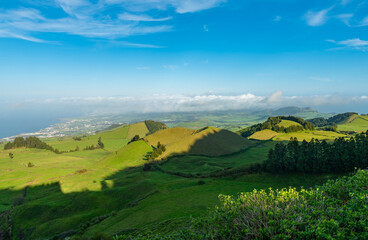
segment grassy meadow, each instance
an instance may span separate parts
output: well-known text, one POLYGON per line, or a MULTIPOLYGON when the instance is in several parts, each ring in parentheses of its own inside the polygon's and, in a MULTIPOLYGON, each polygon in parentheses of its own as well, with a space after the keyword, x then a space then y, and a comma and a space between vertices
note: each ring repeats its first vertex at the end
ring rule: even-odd
POLYGON ((358 132, 367 131, 368 129, 368 116, 364 115, 354 115, 344 123, 340 124, 339 124, 337 129, 340 131, 351 131, 358 132))
MULTIPOLYGON (((273 148, 277 141, 261 141, 249 140, 229 131, 211 127, 198 130, 179 128, 164 129, 150 135, 143 122, 102 132, 76 140, 71 137, 44 140, 50 145, 62 151, 74 150, 78 145, 81 150, 58 154, 46 150, 21 148, 0 151, 0 211, 12 217, 14 238, 33 239, 58 238, 75 235, 90 237, 100 234, 110 237, 114 235, 150 230, 160 232, 170 231, 183 226, 193 217, 202 215, 219 203, 218 194, 234 195, 255 189, 281 188, 290 186, 299 187, 309 187, 323 183, 328 179, 337 177, 337 175, 269 174, 246 174, 201 178, 197 176, 240 169, 254 163, 260 163, 266 160, 269 149, 273 148), (159 162, 157 168, 146 169, 144 165, 148 162, 147 157, 159 141, 168 148, 163 156, 166 160, 159 162), (83 150, 84 146, 96 145, 100 136, 105 146, 105 149, 83 150), (131 138, 138 134, 146 138, 127 144, 131 138), (11 151, 14 155, 13 160, 8 156, 11 151), (34 166, 28 167, 29 161, 34 166)), ((290 136, 284 136, 285 140, 289 140, 290 136)), ((310 136, 316 133, 303 133, 310 136)), ((326 136, 333 137, 329 131, 326 136)))

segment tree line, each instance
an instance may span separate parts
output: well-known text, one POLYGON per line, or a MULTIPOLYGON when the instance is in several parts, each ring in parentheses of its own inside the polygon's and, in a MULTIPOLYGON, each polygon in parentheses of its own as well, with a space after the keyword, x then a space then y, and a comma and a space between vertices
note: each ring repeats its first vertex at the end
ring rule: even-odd
POLYGON ((267 121, 266 122, 254 125, 241 130, 237 133, 244 137, 248 137, 252 135, 256 132, 268 129, 278 132, 283 132, 287 133, 300 131, 307 130, 314 130, 315 128, 314 124, 303 119, 298 117, 292 116, 280 116, 276 117, 269 117, 267 121), (288 127, 278 126, 278 125, 282 120, 286 120, 293 121, 300 124, 301 125, 293 125, 288 127))
POLYGON ((13 142, 9 142, 4 145, 4 150, 5 150, 24 147, 29 148, 43 149, 51 151, 56 153, 58 154, 62 153, 59 150, 54 148, 46 143, 42 141, 39 138, 31 136, 26 138, 20 137, 16 137, 13 142))
POLYGON ((337 138, 333 143, 329 144, 325 140, 321 141, 312 139, 310 142, 304 141, 300 144, 296 138, 292 138, 288 144, 281 143, 277 143, 274 148, 269 151, 267 160, 263 164, 262 168, 266 171, 276 173, 300 172, 311 173, 339 173, 352 171, 356 168, 368 168, 368 131, 367 131, 349 139, 341 138, 337 138))
MULTIPOLYGON (((4 150, 19 148, 23 147, 28 148, 44 149, 47 150, 51 151, 57 154, 59 154, 78 151, 80 150, 79 146, 76 146, 76 148, 72 150, 68 151, 60 151, 57 149, 40 140, 40 139, 36 137, 31 136, 26 138, 21 137, 17 137, 11 142, 7 142, 4 146, 4 150)), ((99 137, 97 143, 97 145, 93 145, 85 147, 83 150, 85 150, 104 149, 104 144, 102 141, 101 137, 99 137)), ((12 160, 14 158, 14 154, 9 152, 9 156, 12 160)))
MULTIPOLYGON (((347 121, 350 117, 354 115, 358 115, 358 113, 354 112, 345 112, 347 113, 338 114, 334 116, 327 119, 321 117, 319 118, 317 118, 310 119, 307 121, 312 123, 317 127, 335 127, 339 123, 347 121)), ((333 130, 330 128, 330 132, 331 131, 333 130)), ((336 132, 336 129, 335 130, 336 132)))

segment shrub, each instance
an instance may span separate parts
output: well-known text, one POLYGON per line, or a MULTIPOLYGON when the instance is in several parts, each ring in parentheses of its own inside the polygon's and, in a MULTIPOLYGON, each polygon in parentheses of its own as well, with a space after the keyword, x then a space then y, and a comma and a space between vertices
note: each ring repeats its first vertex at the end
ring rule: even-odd
POLYGON ((204 185, 205 183, 205 181, 203 180, 199 180, 197 184, 200 185, 204 185))
POLYGON ((114 239, 176 239, 180 240, 189 239, 313 239, 368 239, 368 222, 366 218, 368 211, 368 171, 359 170, 354 176, 342 178, 335 181, 331 180, 322 186, 309 190, 302 189, 298 191, 294 188, 275 190, 271 189, 242 193, 236 198, 220 194, 221 205, 204 217, 193 219, 189 227, 169 234, 153 234, 149 233, 132 236, 121 236, 114 239))

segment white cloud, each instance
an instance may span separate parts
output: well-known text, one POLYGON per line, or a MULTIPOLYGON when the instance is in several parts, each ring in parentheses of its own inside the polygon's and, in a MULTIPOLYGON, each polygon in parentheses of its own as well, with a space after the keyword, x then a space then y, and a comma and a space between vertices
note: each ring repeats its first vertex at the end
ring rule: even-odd
POLYGON ((350 22, 351 18, 355 15, 353 14, 342 14, 335 16, 348 26, 350 26, 350 22))
POLYGON ((368 16, 364 18, 361 22, 361 26, 367 26, 368 24, 368 16))
POLYGON ((280 16, 275 16, 273 20, 273 21, 277 22, 281 21, 282 17, 280 16))
POLYGON ((0 9, 0 28, 3 32, 0 37, 17 38, 37 42, 48 42, 43 40, 32 37, 32 35, 42 33, 61 33, 82 36, 88 38, 113 39, 120 39, 129 36, 171 31, 174 27, 161 23, 172 19, 172 17, 155 18, 147 14, 140 13, 141 11, 156 10, 161 11, 166 11, 170 8, 174 8, 177 13, 183 13, 196 12, 219 6, 219 4, 226 2, 226 0, 124 0, 103 0, 92 2, 88 0, 46 0, 44 1, 29 1, 28 4, 33 4, 36 9, 32 8, 5 9, 0 9), (49 17, 41 11, 52 7, 62 9, 66 15, 56 18, 49 17), (112 9, 121 10, 121 14, 107 13, 106 9, 112 9))
POLYGON ((139 21, 148 22, 157 22, 166 21, 172 19, 172 17, 158 18, 154 18, 148 15, 140 14, 141 15, 127 13, 123 13, 123 14, 118 15, 119 19, 129 21, 136 21, 141 22, 139 21))
POLYGON ((351 39, 338 42, 337 43, 341 45, 345 45, 351 47, 361 47, 368 46, 368 41, 361 40, 358 38, 354 39, 351 39))
POLYGON ((278 104, 282 101, 283 97, 283 92, 281 91, 277 91, 271 94, 266 98, 266 102, 269 104, 278 104))
POLYGON ((345 5, 349 4, 352 0, 341 0, 341 5, 345 5))
POLYGON ((209 29, 207 25, 205 25, 204 24, 203 29, 205 32, 209 32, 209 29))
POLYGON ((356 39, 351 39, 340 41, 331 40, 327 40, 327 41, 343 47, 337 48, 338 49, 352 49, 356 50, 367 51, 368 49, 368 41, 362 40, 358 38, 354 38, 356 39))
POLYGON ((158 10, 166 10, 169 8, 174 8, 177 13, 191 13, 205 10, 219 6, 221 4, 226 2, 228 0, 104 0, 105 3, 110 4, 121 4, 125 8, 131 11, 137 12, 141 12, 155 9, 158 10))
POLYGON ((309 26, 320 26, 324 24, 325 24, 328 19, 327 14, 331 11, 333 7, 329 7, 331 8, 324 9, 320 11, 308 11, 305 16, 306 21, 309 26))
POLYGON ((48 101, 31 103, 31 105, 44 104, 49 104, 53 106, 61 105, 65 107, 77 108, 85 110, 90 113, 99 114, 113 113, 118 114, 129 112, 145 113, 150 112, 177 112, 200 111, 234 110, 251 109, 262 109, 283 107, 288 106, 311 107, 342 106, 361 104, 368 104, 368 96, 345 97, 337 94, 329 95, 299 96, 284 96, 282 91, 277 91, 267 96, 259 96, 250 93, 235 95, 224 95, 212 93, 200 95, 169 95, 165 94, 140 97, 81 97, 54 99, 48 99, 48 101))

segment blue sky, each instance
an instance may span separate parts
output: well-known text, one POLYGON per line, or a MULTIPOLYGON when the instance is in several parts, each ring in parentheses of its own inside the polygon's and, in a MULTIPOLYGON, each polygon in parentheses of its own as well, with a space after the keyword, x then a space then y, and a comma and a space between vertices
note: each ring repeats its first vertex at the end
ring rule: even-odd
POLYGON ((360 107, 351 110, 364 111, 368 105, 368 1, 358 0, 187 0, 0 0, 0 72, 2 112, 33 106, 71 105, 116 104, 134 107, 122 109, 128 111, 134 109, 138 101, 158 110, 201 110, 203 106, 216 109, 241 108, 289 105, 310 106, 323 109, 338 111, 341 105, 360 107), (161 108, 163 101, 172 107, 161 108))

